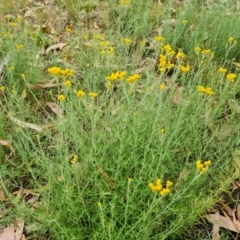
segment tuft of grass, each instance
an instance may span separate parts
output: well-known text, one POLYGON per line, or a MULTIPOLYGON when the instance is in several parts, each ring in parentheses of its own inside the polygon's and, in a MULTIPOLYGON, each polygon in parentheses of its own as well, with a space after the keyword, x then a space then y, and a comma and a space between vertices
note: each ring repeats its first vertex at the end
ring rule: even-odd
MULTIPOLYGON (((0 87, 1 118, 0 139, 11 141, 11 147, 0 146, 1 165, 0 174, 0 185, 6 196, 1 205, 1 223, 8 224, 18 218, 24 219, 26 227, 26 236, 30 238, 61 239, 169 239, 186 238, 202 239, 211 236, 211 230, 201 218, 218 204, 221 193, 227 191, 233 180, 238 177, 237 167, 233 161, 233 153, 239 147, 239 75, 233 61, 239 61, 237 28, 239 21, 237 9, 219 0, 207 5, 198 1, 190 1, 177 5, 176 1, 164 2, 161 7, 154 2, 132 1, 128 5, 117 1, 89 1, 85 4, 67 0, 61 6, 60 1, 47 5, 21 1, 13 9, 10 1, 2 6, 3 23, 0 28, 1 42, 1 61, 8 55, 10 60, 2 76, 0 87), (46 49, 60 42, 69 43, 64 49, 55 48, 49 53, 46 49), (36 15, 24 16, 29 7, 36 15), (219 72, 219 68, 226 68, 226 73, 219 72), (173 181, 173 186, 166 185, 166 181, 173 181), (202 166, 196 165, 197 160, 201 160, 202 166), (54 16, 56 21, 47 21, 54 16)), ((231 237, 229 232, 221 232, 226 239, 231 237)))

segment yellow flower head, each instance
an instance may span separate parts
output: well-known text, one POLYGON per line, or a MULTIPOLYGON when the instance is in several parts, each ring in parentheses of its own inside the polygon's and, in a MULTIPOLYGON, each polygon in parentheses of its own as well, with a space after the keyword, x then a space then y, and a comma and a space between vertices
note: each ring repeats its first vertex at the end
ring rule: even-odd
POLYGON ((133 41, 129 38, 123 38, 122 41, 127 44, 133 43, 131 42, 133 41))
POLYGON ((63 84, 64 86, 71 87, 72 85, 72 84, 70 80, 66 80, 63 84))
POLYGON ((164 84, 160 84, 159 88, 160 90, 164 90, 165 89, 165 85, 164 84))
POLYGON ((89 92, 89 94, 88 95, 93 98, 95 98, 99 95, 97 93, 93 92, 89 92))
POLYGON ((76 155, 74 155, 72 160, 69 162, 72 164, 76 163, 78 159, 78 156, 76 155))
POLYGON ((83 97, 85 96, 85 92, 81 90, 80 89, 77 93, 77 97, 80 97, 78 98, 83 97))
POLYGON ((226 79, 231 82, 234 82, 237 76, 235 75, 237 74, 230 73, 228 75, 227 73, 226 79))
POLYGON ((196 46, 194 50, 197 52, 200 52, 201 50, 201 49, 198 45, 197 48, 196 46))
POLYGON ((182 66, 184 65, 179 65, 179 67, 183 73, 188 73, 190 70, 190 65, 182 66))
POLYGON ((161 42, 165 40, 162 36, 156 36, 155 35, 154 40, 157 41, 161 42))
POLYGON ((65 96, 61 94, 61 95, 58 96, 58 100, 61 102, 63 102, 65 100, 65 96))
POLYGON ((130 83, 136 82, 136 81, 140 79, 140 75, 136 74, 134 74, 132 75, 127 78, 127 82, 130 83))
POLYGON ((129 5, 130 4, 130 0, 121 0, 120 5, 129 5))
POLYGON ((188 23, 188 21, 187 20, 183 20, 182 22, 184 25, 188 23))
POLYGON ((219 70, 220 73, 224 73, 223 74, 227 72, 227 69, 225 68, 220 67, 219 70))

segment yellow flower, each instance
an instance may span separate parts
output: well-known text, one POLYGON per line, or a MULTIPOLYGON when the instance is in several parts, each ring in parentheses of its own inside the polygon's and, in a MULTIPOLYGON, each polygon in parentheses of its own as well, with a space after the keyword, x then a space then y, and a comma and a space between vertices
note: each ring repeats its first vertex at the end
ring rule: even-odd
POLYGON ((163 188, 161 192, 160 190, 160 195, 162 196, 166 195, 171 191, 167 188, 163 188))
POLYGON ((120 5, 129 5, 130 4, 130 0, 121 0, 120 5))
POLYGON ((66 80, 63 84, 64 86, 71 87, 72 85, 72 84, 70 80, 66 80))
POLYGON ((127 78, 127 82, 130 83, 136 82, 138 79, 139 81, 140 75, 136 74, 134 74, 132 75, 127 78))
POLYGON ((83 37, 86 41, 88 39, 88 35, 85 34, 83 37))
POLYGON ((81 90, 80 89, 77 93, 77 97, 80 97, 78 98, 83 97, 85 96, 85 92, 81 90))
POLYGON ((163 186, 162 181, 159 177, 156 181, 156 184, 150 183, 148 185, 150 189, 154 192, 159 192, 161 196, 168 194, 170 191, 170 189, 169 189, 173 184, 174 183, 169 180, 167 180, 166 185, 166 186, 164 189, 163 186))
POLYGON ((162 36, 156 36, 155 35, 154 40, 157 41, 161 42, 165 40, 162 36))
POLYGON ((206 87, 206 88, 203 86, 198 86, 198 92, 207 94, 208 95, 213 95, 214 93, 211 87, 206 87))
POLYGON ((69 33, 73 31, 72 30, 70 27, 65 27, 65 31, 69 33))
POLYGON ((5 38, 9 36, 10 34, 10 32, 8 32, 3 35, 4 37, 5 38))
POLYGON ((122 41, 127 44, 133 43, 131 42, 133 41, 129 38, 123 38, 122 41))
POLYGON ((58 96, 58 100, 61 102, 63 102, 65 100, 65 96, 61 94, 61 95, 58 96))
POLYGON ((165 133, 165 129, 161 128, 163 129, 160 129, 160 133, 163 134, 165 133))
POLYGON ((160 84, 159 88, 160 90, 164 90, 165 89, 165 85, 164 84, 160 84))
POLYGON ((19 50, 23 49, 25 47, 21 44, 16 44, 16 49, 19 50))
POLYGON ((5 90, 5 87, 4 86, 0 86, 0 90, 3 91, 5 90))
POLYGON ((10 66, 8 69, 9 71, 13 71, 15 69, 14 66, 10 66))
POLYGON ((230 73, 228 75, 227 73, 226 79, 231 82, 234 82, 236 78, 236 74, 230 73))
POLYGON ((234 40, 234 38, 233 37, 229 37, 228 40, 228 42, 233 42, 234 40))
POLYGON ((61 68, 59 67, 51 67, 53 68, 48 68, 47 72, 48 70, 48 74, 49 73, 53 75, 59 75, 61 72, 61 68))
POLYGON ((202 50, 202 54, 207 54, 211 53, 211 50, 209 49, 204 49, 206 50, 202 50))
POLYGON ((78 159, 78 156, 76 155, 74 155, 72 160, 69 162, 72 164, 76 163, 78 159))
POLYGON ((93 98, 95 98, 99 95, 97 93, 93 92, 89 92, 89 94, 88 95, 93 98))
POLYGON ((16 94, 17 93, 15 89, 15 87, 12 87, 11 93, 12 92, 14 94, 16 94))
POLYGON ((97 202, 98 207, 102 207, 102 206, 101 202, 97 202))
POLYGON ((196 163, 196 167, 200 172, 202 174, 207 171, 208 168, 211 164, 211 160, 204 161, 204 163, 202 163, 202 160, 197 160, 196 163))
POLYGON ((182 66, 184 65, 179 65, 179 67, 183 73, 188 73, 190 70, 190 65, 182 66))
POLYGON ((181 59, 185 57, 185 54, 182 52, 178 52, 176 56, 176 58, 180 58, 181 59))
POLYGON ((227 69, 225 68, 220 67, 219 70, 220 73, 226 73, 227 71, 227 69))
POLYGON ((197 48, 196 46, 194 50, 197 52, 200 52, 201 50, 201 49, 198 45, 197 48))
POLYGON ((182 22, 184 25, 187 24, 188 21, 187 20, 183 20, 182 22))
POLYGON ((18 25, 16 22, 10 22, 7 24, 11 27, 14 27, 18 25))
POLYGON ((25 78, 25 74, 22 73, 21 76, 24 80, 25 78))

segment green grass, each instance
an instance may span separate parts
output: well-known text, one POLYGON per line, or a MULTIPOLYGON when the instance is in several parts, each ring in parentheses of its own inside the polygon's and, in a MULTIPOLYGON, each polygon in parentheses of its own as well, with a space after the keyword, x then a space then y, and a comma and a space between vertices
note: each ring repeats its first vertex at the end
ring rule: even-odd
MULTIPOLYGON (((0 224, 7 224, 19 217, 24 219, 26 227, 25 234, 30 239, 137 239, 211 239, 211 227, 201 218, 223 201, 219 194, 229 191, 233 180, 239 177, 232 155, 239 147, 239 79, 238 68, 230 62, 240 62, 239 43, 228 42, 229 36, 239 41, 237 31, 240 22, 238 10, 234 8, 234 2, 211 1, 208 6, 202 1, 188 1, 179 5, 174 1, 165 1, 161 7, 154 1, 131 1, 130 5, 122 6, 116 1, 87 1, 85 5, 75 1, 65 0, 63 5, 58 0, 55 4, 47 6, 19 1, 17 5, 10 1, 0 7, 1 16, 12 15, 10 19, 2 17, 3 23, 0 28, 0 57, 1 61, 8 55, 10 60, 0 84, 5 87, 1 94, 0 139, 11 141, 15 154, 6 146, 0 146, 1 165, 0 172, 1 189, 5 190, 6 198, 0 205, 2 212, 0 224), (153 40, 158 34, 164 37, 164 46, 170 44, 175 53, 171 59, 175 66, 171 71, 163 73, 159 71, 160 42, 153 40), (170 179, 173 183, 169 194, 162 196, 157 192, 152 192, 148 184, 159 178, 165 183, 170 179), (75 70, 72 77, 48 74, 48 69, 55 66, 75 70), (127 71, 124 80, 112 81, 112 86, 108 87, 106 77, 117 71, 127 71), (206 172, 201 174, 196 166, 197 159, 213 161, 206 172), (44 52, 57 41, 69 43, 62 51, 44 52), (227 67, 227 73, 236 73, 235 82, 226 81, 226 76, 218 72, 219 67, 227 67), (35 17, 16 20, 17 15, 24 15, 27 7, 35 10, 35 17), (64 113, 55 115, 47 106, 47 102, 55 102, 64 113), (44 84, 52 82, 59 85, 49 88, 33 89, 30 84, 44 84), (198 92, 198 86, 211 87, 215 95, 209 95, 198 92), (140 72, 140 79, 132 84, 127 82, 127 77, 140 72), (198 46, 209 50, 216 55, 198 53, 193 49, 198 46), (190 71, 183 74, 178 66, 190 64, 190 71), (56 21, 46 22, 47 13, 52 13, 56 21), (175 55, 183 50, 186 58, 177 60, 175 55), (26 123, 42 127, 42 131, 38 132, 26 123), (31 193, 15 193, 20 189, 30 189, 31 193), (95 99, 87 95, 90 91, 99 94, 95 99), (85 91, 85 97, 76 97, 79 90, 85 91), (72 82, 71 88, 62 84, 68 79, 72 82), (131 44, 123 43, 122 38, 132 39, 131 44), (64 101, 58 102, 58 95, 65 95, 64 101), (24 48, 17 50, 16 44, 22 44, 24 48), (78 158, 75 163, 70 162, 76 154, 78 158), (9 22, 16 22, 18 26, 9 26, 9 22), (64 27, 69 27, 73 30, 67 33, 64 27), (164 84, 165 88, 160 91, 159 84, 164 84), (115 52, 107 54, 113 46, 115 52), (110 44, 103 43, 103 36, 110 44), (21 125, 16 119, 26 122, 21 125)), ((233 239, 229 232, 221 231, 223 239, 233 239)))

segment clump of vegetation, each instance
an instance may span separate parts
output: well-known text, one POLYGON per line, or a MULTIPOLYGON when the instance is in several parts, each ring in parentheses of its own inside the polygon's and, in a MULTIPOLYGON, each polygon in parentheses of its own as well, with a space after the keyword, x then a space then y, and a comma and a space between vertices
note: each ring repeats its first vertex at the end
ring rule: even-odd
POLYGON ((2 24, 0 28, 0 103, 1 107, 0 148, 1 163, 0 176, 0 221, 3 228, 11 224, 14 233, 17 224, 22 226, 21 235, 31 239, 204 239, 220 235, 225 239, 232 239, 232 232, 213 229, 206 219, 214 225, 214 219, 219 218, 219 208, 227 205, 230 222, 236 232, 240 231, 240 220, 233 210, 238 207, 236 197, 233 193, 240 185, 235 183, 232 190, 231 185, 239 176, 239 131, 240 95, 239 78, 240 56, 237 30, 240 23, 238 11, 233 4, 220 1, 158 1, 90 1, 86 2, 65 0, 61 1, 9 1, 1 5, 2 24))

